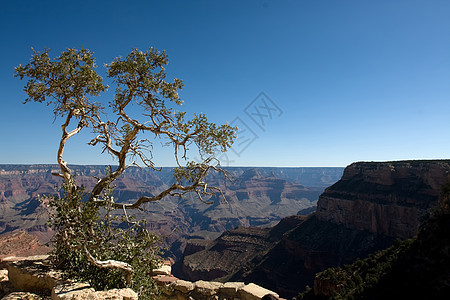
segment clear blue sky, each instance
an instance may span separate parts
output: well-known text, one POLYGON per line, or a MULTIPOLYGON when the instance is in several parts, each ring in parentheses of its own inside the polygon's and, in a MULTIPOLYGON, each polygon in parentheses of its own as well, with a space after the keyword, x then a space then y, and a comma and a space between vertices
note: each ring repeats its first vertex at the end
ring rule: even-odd
MULTIPOLYGON (((0 163, 56 163, 56 151, 60 134, 59 119, 54 122, 51 110, 43 105, 24 103, 23 81, 13 77, 13 67, 29 62, 32 46, 37 50, 50 47, 54 56, 67 47, 86 48, 95 52, 100 73, 102 66, 116 56, 125 56, 134 46, 143 50, 151 46, 166 50, 170 60, 168 68, 170 75, 183 79, 186 86, 181 95, 188 113, 203 112, 217 123, 234 122, 242 128, 246 126, 235 152, 230 152, 228 158, 235 166, 344 166, 355 161, 374 161, 412 159, 450 158, 450 1, 379 0, 329 1, 304 0, 294 1, 272 0, 224 1, 24 1, 2 1, 0 9, 1 54, 0 59, 0 139, 0 163), (258 118, 255 108, 264 116, 258 118)), ((91 151, 81 136, 69 143, 65 158, 71 164, 97 164, 110 163, 109 157, 100 155, 98 150, 91 151)), ((164 149, 158 161, 161 165, 170 164, 166 157, 170 149, 164 149)))

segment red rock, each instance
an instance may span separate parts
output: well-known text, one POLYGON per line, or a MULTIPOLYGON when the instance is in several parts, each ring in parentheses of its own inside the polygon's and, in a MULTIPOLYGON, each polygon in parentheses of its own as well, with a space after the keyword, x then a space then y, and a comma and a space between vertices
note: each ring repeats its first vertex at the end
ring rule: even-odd
POLYGON ((36 237, 27 233, 23 231, 17 231, 12 233, 11 233, 0 236, 0 254, 3 258, 10 256, 17 256, 15 257, 24 256, 28 256, 41 255, 49 253, 52 248, 42 245, 36 237))

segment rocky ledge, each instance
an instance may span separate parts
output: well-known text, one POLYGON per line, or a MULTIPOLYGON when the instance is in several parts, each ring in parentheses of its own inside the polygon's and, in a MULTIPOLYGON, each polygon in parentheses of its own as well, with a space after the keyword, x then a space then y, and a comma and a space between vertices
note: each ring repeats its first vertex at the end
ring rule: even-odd
POLYGON ((417 234, 420 216, 424 214, 431 206, 437 204, 438 195, 450 172, 450 160, 420 160, 416 161, 376 162, 364 162, 354 163, 346 168, 342 177, 339 181, 327 189, 319 198, 316 213, 317 218, 321 221, 328 221, 349 227, 397 238, 408 238, 417 234))
MULTIPOLYGON (((0 270, 0 300, 15 300, 19 299, 38 300, 76 300, 89 299, 98 300, 102 299, 125 300, 138 300, 138 294, 129 288, 100 291, 95 291, 88 283, 65 280, 61 272, 52 268, 49 263, 46 255, 19 258, 12 257, 5 259, 7 270, 0 270)), ((229 282, 225 283, 202 281, 191 282, 178 279, 171 275, 170 265, 166 264, 153 272, 160 275, 153 276, 163 292, 160 298, 164 300, 175 299, 180 300, 184 299, 209 300, 213 299, 222 300, 228 299, 243 300, 258 300, 269 294, 273 295, 276 299, 280 299, 277 293, 266 289, 253 283, 247 284, 240 282, 229 282)))
POLYGON ((364 258, 375 251, 387 248, 398 238, 408 238, 416 235, 421 215, 427 213, 428 209, 438 203, 438 196, 450 172, 450 160, 434 160, 432 161, 411 161, 354 163, 347 167, 341 180, 329 188, 320 196, 316 213, 299 222, 285 222, 299 220, 287 218, 272 229, 266 229, 266 238, 274 232, 280 232, 274 239, 262 239, 260 234, 256 240, 258 244, 243 236, 242 229, 226 232, 207 247, 196 253, 190 252, 184 257, 180 277, 189 280, 207 279, 221 281, 223 274, 214 278, 201 276, 210 276, 209 270, 214 270, 218 266, 230 276, 226 280, 252 282, 276 291, 283 297, 294 297, 308 285, 313 285, 315 274, 327 268, 351 263, 358 258, 364 258), (234 242, 230 237, 236 237, 241 243, 234 242))
POLYGON ((243 300, 258 300, 267 295, 273 295, 276 299, 280 299, 278 295, 274 292, 252 283, 248 284, 241 282, 229 282, 223 283, 211 281, 204 281, 200 280, 195 282, 191 282, 182 280, 176 280, 167 287, 169 287, 161 297, 163 300, 170 299, 185 300, 196 299, 201 300, 220 299, 224 300, 228 299, 243 300))
POLYGON ((139 295, 129 288, 121 289, 116 289, 105 291, 96 291, 87 283, 78 282, 63 280, 62 273, 51 268, 47 260, 48 256, 43 256, 36 256, 21 258, 14 257, 14 261, 7 262, 7 270, 1 270, 0 275, 0 296, 3 296, 2 300, 24 299, 43 300, 51 299, 52 300, 61 300, 94 299, 137 300, 139 295))

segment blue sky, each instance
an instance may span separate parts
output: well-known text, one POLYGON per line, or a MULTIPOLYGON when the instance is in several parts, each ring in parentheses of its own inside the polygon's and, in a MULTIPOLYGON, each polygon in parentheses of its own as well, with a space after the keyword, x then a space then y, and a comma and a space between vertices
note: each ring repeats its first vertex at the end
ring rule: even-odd
MULTIPOLYGON (((170 61, 167 68, 169 76, 183 79, 185 86, 181 94, 185 108, 190 114, 202 112, 217 123, 233 122, 243 130, 234 151, 229 152, 224 164, 239 166, 345 166, 355 161, 450 158, 450 1, 383 0, 377 1, 303 1, 250 1, 2 1, 0 12, 0 30, 2 42, 0 61, 0 135, 2 142, 0 149, 0 163, 56 163, 56 152, 60 135, 60 120, 54 120, 50 108, 34 103, 24 105, 23 81, 13 77, 13 67, 29 62, 32 46, 37 50, 50 47, 54 56, 67 47, 86 48, 95 52, 100 73, 104 72, 103 65, 118 56, 126 56, 134 46, 143 50, 151 46, 166 50, 170 61)), ((71 164, 98 164, 111 163, 110 158, 86 145, 86 136, 79 136, 68 143, 65 159, 71 164)), ((169 149, 158 149, 157 163, 170 166, 169 149)))

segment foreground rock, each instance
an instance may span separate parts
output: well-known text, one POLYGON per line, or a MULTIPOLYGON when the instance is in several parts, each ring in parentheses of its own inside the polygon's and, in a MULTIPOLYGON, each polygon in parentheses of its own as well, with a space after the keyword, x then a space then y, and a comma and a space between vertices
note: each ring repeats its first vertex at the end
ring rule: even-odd
MULTIPOLYGON (((103 299, 120 300, 137 300, 138 296, 136 292, 128 288, 103 291, 95 291, 88 283, 71 281, 63 279, 62 273, 51 268, 47 260, 47 256, 38 256, 25 258, 14 262, 8 262, 8 274, 5 272, 0 272, 0 296, 5 295, 1 300, 14 300, 18 299, 39 300, 77 300, 88 299, 99 300, 103 299), (9 284, 9 289, 6 289, 5 283, 9 284)), ((162 286, 163 295, 161 299, 193 300, 229 299, 242 300, 258 300, 269 293, 279 299, 278 294, 274 292, 252 283, 246 285, 241 282, 230 282, 224 283, 203 281, 189 282, 172 277, 171 281, 158 280, 158 284, 162 286)), ((156 277, 161 276, 168 276, 166 275, 156 275, 156 277)))
POLYGON ((215 282, 209 282, 200 280, 195 282, 194 283, 182 280, 177 280, 169 285, 169 288, 162 297, 164 299, 170 299, 185 300, 192 299, 199 300, 222 299, 251 300, 258 300, 266 295, 270 294, 274 296, 278 299, 279 298, 278 294, 274 292, 252 283, 246 285, 242 282, 229 282, 225 283, 215 282))
POLYGON ((114 289, 106 291, 96 291, 92 288, 86 283, 80 283, 77 282, 73 283, 58 284, 52 289, 51 300, 68 300, 89 299, 98 300, 102 299, 127 300, 138 300, 138 294, 129 288, 119 289, 114 289))
POLYGON ((3 300, 44 300, 44 297, 42 297, 39 295, 33 293, 25 292, 15 292, 11 293, 0 299, 3 300))
POLYGON ((27 259, 9 263, 7 267, 9 281, 16 291, 33 292, 40 294, 49 294, 57 283, 63 279, 61 273, 53 270, 46 260, 47 257, 36 256, 34 257, 28 257, 27 259))
POLYGON ((4 273, 0 273, 0 282, 1 292, 4 294, 9 293, 1 300, 26 299, 41 299, 64 300, 91 299, 138 300, 138 294, 129 288, 123 289, 116 289, 105 291, 95 291, 88 283, 72 282, 63 279, 62 273, 53 269, 47 260, 47 256, 36 256, 19 259, 13 262, 9 262, 7 267, 8 275, 8 281, 6 285, 4 275, 4 273))

